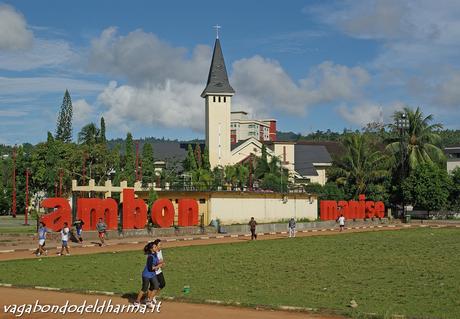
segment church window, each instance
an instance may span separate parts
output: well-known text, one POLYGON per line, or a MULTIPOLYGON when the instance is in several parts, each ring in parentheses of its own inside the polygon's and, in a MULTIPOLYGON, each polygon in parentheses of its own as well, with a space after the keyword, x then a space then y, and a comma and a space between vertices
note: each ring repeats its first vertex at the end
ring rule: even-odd
POLYGON ((226 97, 224 95, 224 104, 226 101, 226 97))
POLYGON ((221 101, 221 97, 219 95, 218 100, 219 104, 221 101))
POLYGON ((213 102, 216 102, 216 98, 217 97, 213 96, 213 102))

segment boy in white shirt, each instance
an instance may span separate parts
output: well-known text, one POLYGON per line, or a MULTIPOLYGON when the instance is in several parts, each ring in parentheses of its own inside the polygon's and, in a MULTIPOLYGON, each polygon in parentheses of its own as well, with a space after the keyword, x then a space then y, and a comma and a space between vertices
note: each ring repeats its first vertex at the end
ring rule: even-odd
POLYGON ((339 223, 340 228, 340 232, 342 232, 344 228, 345 222, 345 218, 342 213, 339 218, 337 220, 339 223))
POLYGON ((57 255, 62 255, 64 251, 64 248, 66 251, 66 255, 70 255, 69 249, 68 247, 68 243, 70 230, 67 222, 65 222, 63 227, 61 230, 61 238, 62 244, 60 253, 57 255))

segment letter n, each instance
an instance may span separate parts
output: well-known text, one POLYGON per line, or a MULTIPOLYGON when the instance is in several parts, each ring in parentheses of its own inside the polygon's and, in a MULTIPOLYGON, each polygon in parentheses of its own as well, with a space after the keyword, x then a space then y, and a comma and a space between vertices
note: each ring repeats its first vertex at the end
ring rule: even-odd
POLYGON ((178 203, 178 225, 181 226, 195 226, 199 224, 198 218, 199 212, 198 204, 196 200, 192 199, 180 199, 178 203))
POLYGON ((144 228, 147 222, 147 207, 145 203, 142 199, 136 199, 134 195, 134 189, 123 189, 123 211, 122 215, 123 229, 140 229, 144 228))
POLYGON ((174 218, 175 212, 173 204, 167 199, 159 199, 154 202, 151 208, 151 219, 153 223, 163 228, 167 228, 172 226, 174 222, 174 218))
POLYGON ((50 198, 44 199, 41 203, 41 207, 50 209, 54 209, 56 210, 41 217, 41 221, 45 223, 46 227, 54 231, 58 231, 62 229, 65 221, 70 225, 71 223, 71 209, 69 204, 67 200, 63 198, 50 198))

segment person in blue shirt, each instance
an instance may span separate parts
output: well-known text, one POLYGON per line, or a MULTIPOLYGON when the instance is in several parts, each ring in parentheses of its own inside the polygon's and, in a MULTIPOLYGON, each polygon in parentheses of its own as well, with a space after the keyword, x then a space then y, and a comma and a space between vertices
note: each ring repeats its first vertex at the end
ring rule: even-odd
POLYGON ((46 225, 42 222, 40 222, 40 225, 37 232, 38 234, 38 240, 39 240, 38 244, 38 248, 36 252, 36 255, 39 256, 43 254, 47 255, 47 250, 43 247, 45 247, 46 236, 49 231, 46 227, 46 225))
POLYGON ((156 275, 156 271, 161 267, 163 263, 158 259, 157 253, 159 250, 159 246, 154 242, 149 242, 144 248, 144 253, 147 257, 146 264, 142 273, 142 287, 138 294, 136 301, 135 300, 134 305, 140 305, 141 300, 143 296, 147 293, 146 306, 153 308, 157 302, 155 296, 158 292, 159 288, 159 282, 156 275))

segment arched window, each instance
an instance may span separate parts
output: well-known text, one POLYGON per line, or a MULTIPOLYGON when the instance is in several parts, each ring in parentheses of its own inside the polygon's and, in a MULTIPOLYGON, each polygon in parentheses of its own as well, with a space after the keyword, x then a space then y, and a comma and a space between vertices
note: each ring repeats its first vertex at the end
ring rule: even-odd
POLYGON ((218 100, 219 104, 221 101, 221 97, 219 95, 218 100))

